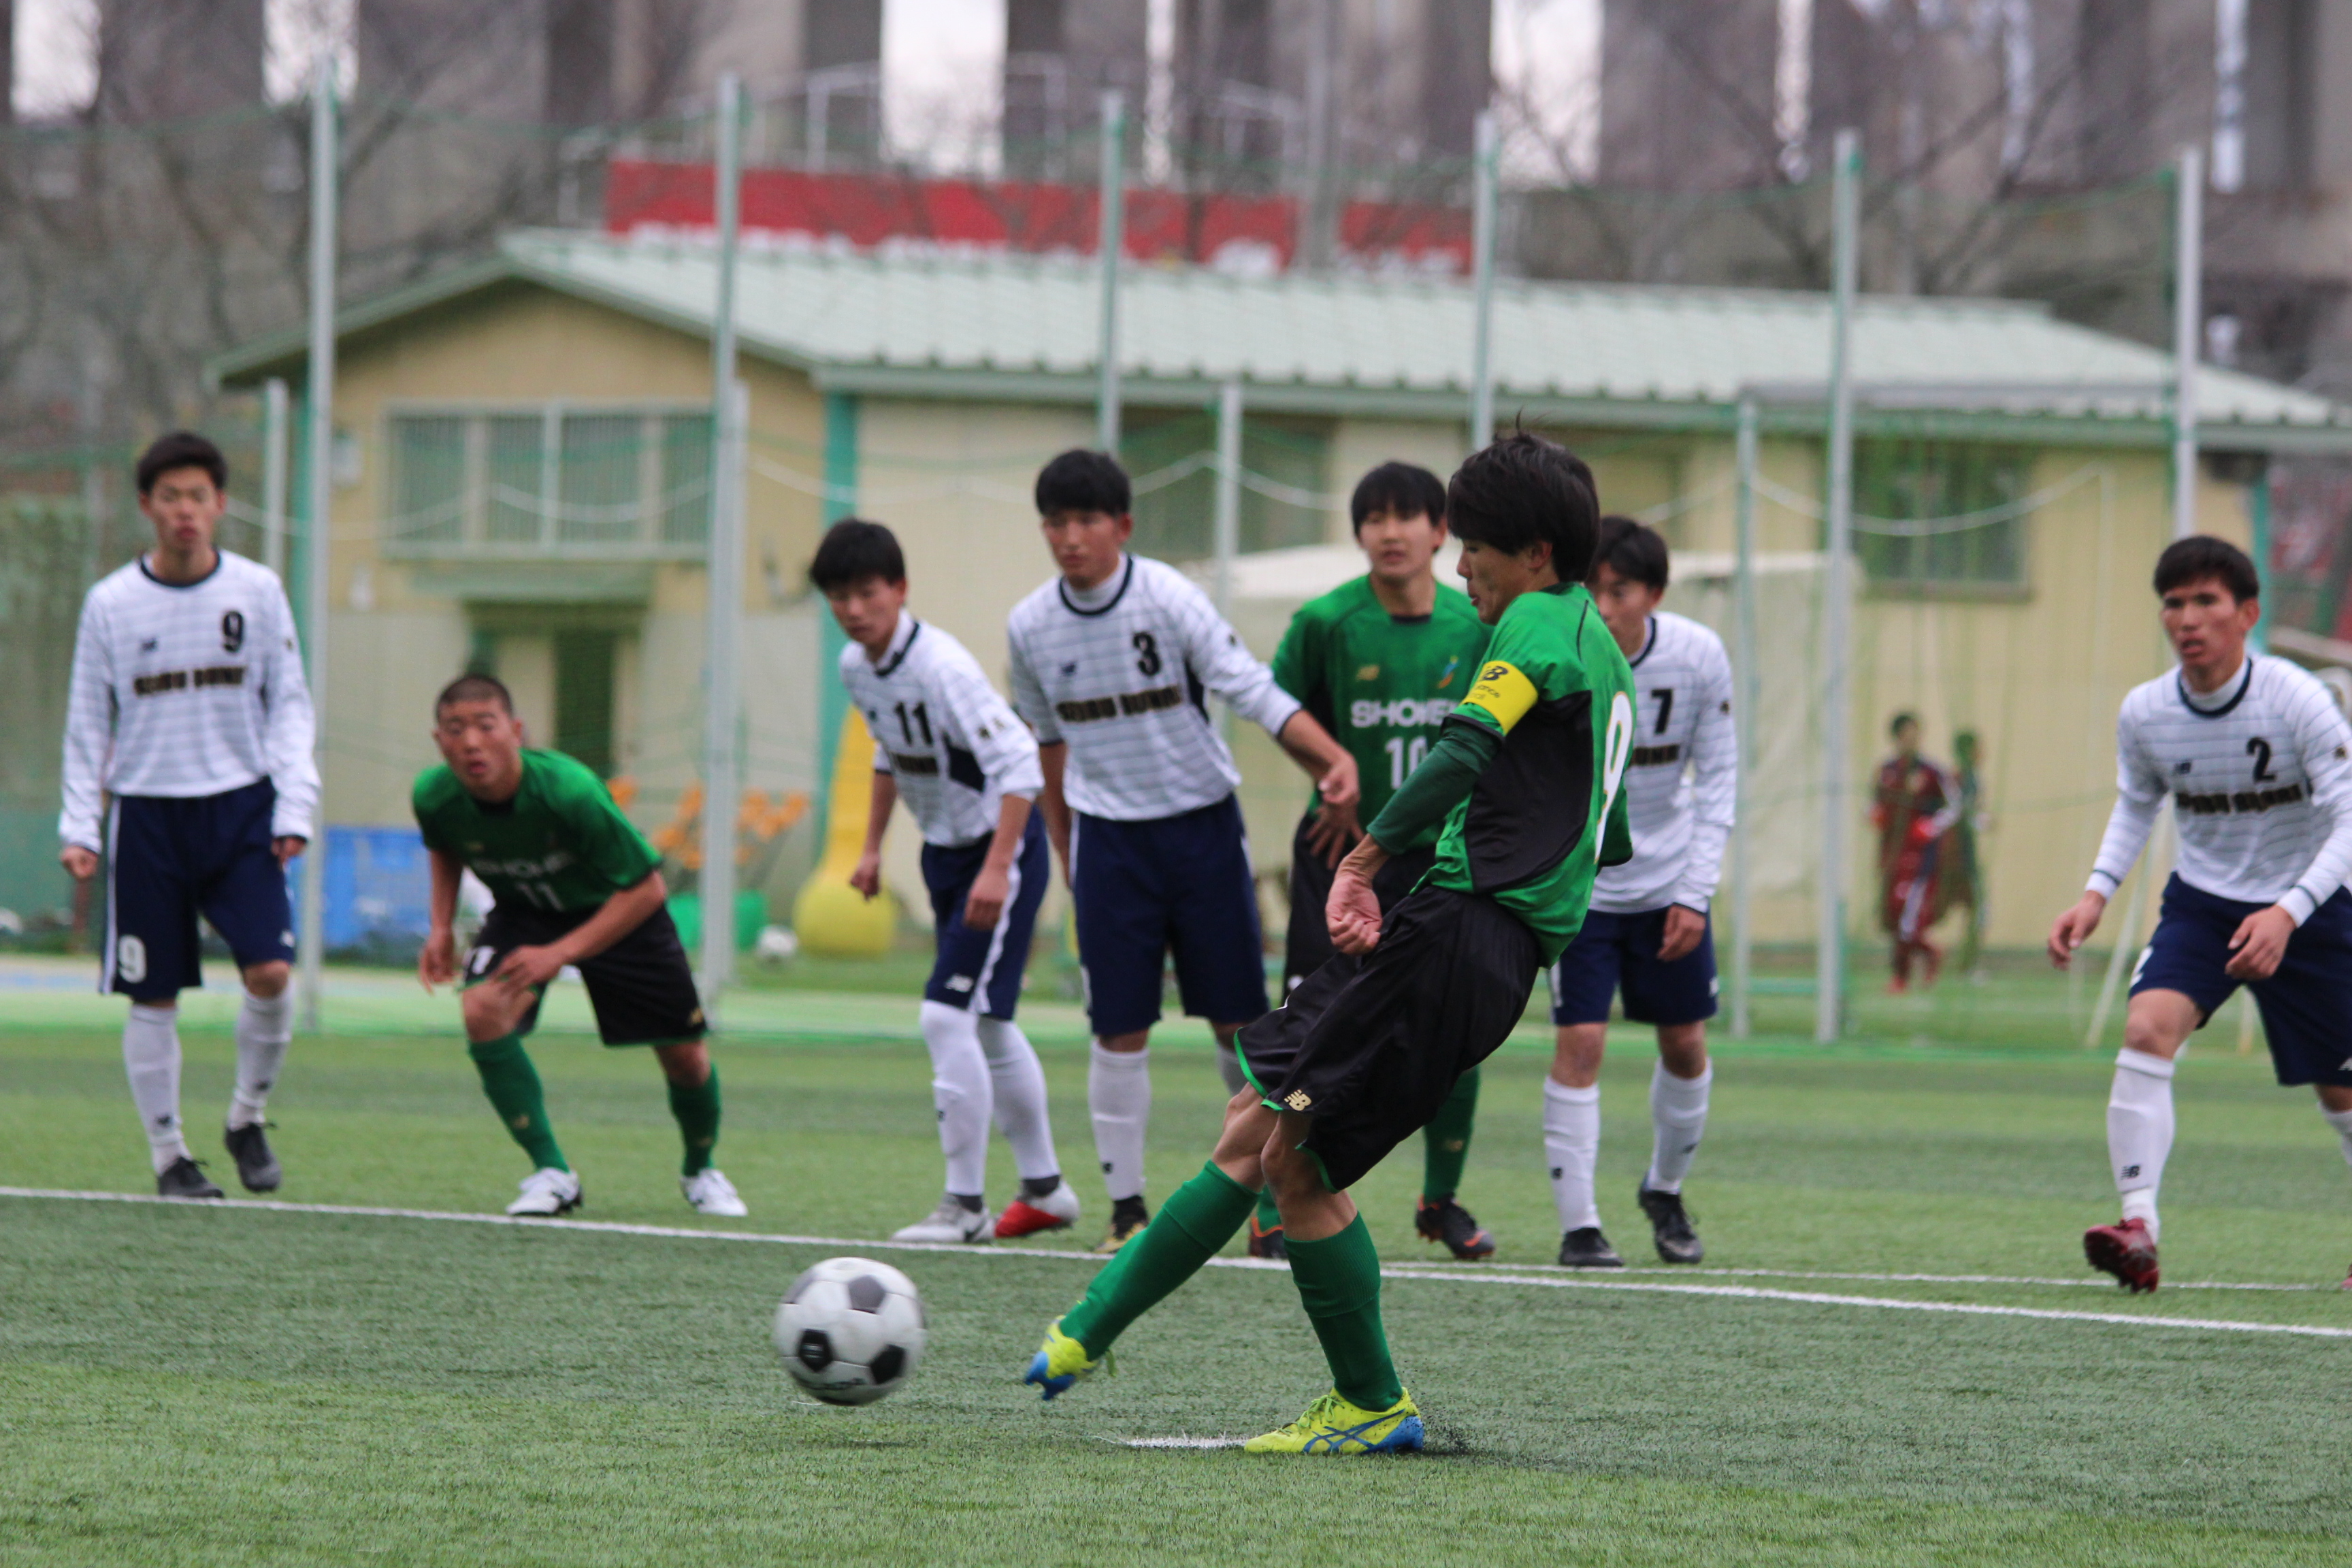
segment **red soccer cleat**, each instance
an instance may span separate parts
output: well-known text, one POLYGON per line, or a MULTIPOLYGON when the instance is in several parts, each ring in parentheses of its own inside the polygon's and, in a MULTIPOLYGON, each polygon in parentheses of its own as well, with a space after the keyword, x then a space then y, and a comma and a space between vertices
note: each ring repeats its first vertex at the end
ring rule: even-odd
POLYGON ((2116 1225, 2092 1227, 2084 1234, 2085 1258, 2093 1268, 2115 1275, 2120 1285, 2134 1293, 2152 1292, 2158 1287, 2159 1276, 2157 1243, 2149 1235, 2145 1221, 2130 1217, 2116 1225))
POLYGON ((2339 1289, 2347 1291, 2352 1291, 2352 1270, 2347 1270, 2347 1277, 2339 1289))
POLYGON ((993 1235, 1000 1239, 1013 1239, 1043 1232, 1068 1228, 1078 1216, 1079 1206, 1075 1194, 1065 1182, 1045 1195, 1017 1197, 1007 1205, 997 1219, 993 1235))

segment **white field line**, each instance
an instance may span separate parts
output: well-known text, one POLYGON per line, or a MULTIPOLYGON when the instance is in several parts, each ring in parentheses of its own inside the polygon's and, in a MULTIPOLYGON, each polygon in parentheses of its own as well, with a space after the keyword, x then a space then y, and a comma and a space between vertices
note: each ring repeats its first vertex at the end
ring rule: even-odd
POLYGON ((1160 1436, 1129 1438, 1108 1437, 1102 1440, 1138 1449, 1217 1449, 1241 1447, 1246 1439, 1223 1437, 1160 1436))
MULTIPOLYGON (((1383 1267, 1382 1278, 1700 1297, 2191 1330, 2352 1340, 2352 1328, 2185 1318, 1882 1298, 1730 1285, 1702 1285, 1597 1276, 1405 1265, 1383 1267)), ((862 1238, 726 1231, 608 1222, 515 1217, 499 1215, 257 1200, 195 1202, 142 1194, 0 1186, 0 1198, 162 1205, 186 1207, 435 1221, 686 1239, 951 1254, 966 1257, 1096 1261, 1091 1252, 890 1241, 862 1238)), ((1212 1258, 1209 1268, 1287 1269, 1283 1262, 1246 1258, 1212 1258)), ((1853 1276, 1914 1282, 1982 1282, 1981 1277, 1853 1276)))

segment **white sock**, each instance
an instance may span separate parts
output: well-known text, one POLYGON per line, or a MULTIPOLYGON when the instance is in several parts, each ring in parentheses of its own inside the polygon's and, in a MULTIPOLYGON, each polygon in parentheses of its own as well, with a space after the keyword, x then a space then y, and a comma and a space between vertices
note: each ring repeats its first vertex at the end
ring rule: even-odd
POLYGON ((1654 1069, 1650 1098, 1654 1124, 1654 1154, 1643 1185, 1654 1191, 1678 1194, 1703 1137, 1708 1110, 1712 1064, 1696 1079, 1686 1079, 1673 1075, 1660 1062, 1654 1069))
POLYGON ((176 1007, 133 1004, 129 1009, 122 1037, 124 1061, 131 1091, 150 1144, 153 1169, 159 1174, 178 1159, 188 1156, 179 1113, 181 1048, 176 1031, 176 1007))
POLYGON ((2172 1086, 2176 1062, 2127 1048, 2118 1053, 2107 1113, 2108 1139, 2112 1167, 2125 1218, 2144 1220, 2152 1239, 2158 1237, 2157 1194, 2176 1130, 2172 1086))
POLYGON ((2322 1116, 2338 1135, 2347 1162, 2352 1164, 2352 1110, 2341 1111, 2328 1111, 2322 1106, 2322 1116))
POLYGON ((1108 1051, 1098 1039, 1091 1045, 1088 1099, 1097 1149, 1109 1197, 1114 1201, 1140 1195, 1144 1186, 1143 1154, 1151 1100, 1148 1047, 1129 1054, 1108 1051))
POLYGON ((927 1000, 920 1006, 920 1026, 932 1060, 934 1098, 940 1137, 946 1162, 946 1191, 958 1195, 971 1196, 984 1194, 988 1132, 993 1110, 992 1079, 980 1043, 975 1016, 966 1010, 927 1000))
POLYGON ((1026 1181, 1056 1175, 1060 1168, 1048 1118, 1046 1089, 1041 1065, 1031 1043, 1013 1020, 982 1017, 976 1020, 980 1045, 986 1058, 993 1091, 995 1122, 1012 1146, 1019 1175, 1026 1181))
POLYGON ((1594 1198, 1594 1173, 1601 1129, 1598 1084, 1583 1089, 1568 1088, 1547 1077, 1544 1085, 1544 1140, 1561 1232, 1597 1226, 1600 1223, 1594 1198))
POLYGON ((231 1130, 262 1122, 268 1095, 279 1074, 292 1037, 293 1001, 290 987, 275 997, 266 999, 246 993, 235 1026, 237 1053, 236 1080, 226 1123, 231 1130))
POLYGON ((1229 1095, 1237 1094, 1248 1086, 1248 1079, 1242 1067, 1236 1048, 1233 1044, 1219 1042, 1217 1057, 1221 1076, 1229 1095))

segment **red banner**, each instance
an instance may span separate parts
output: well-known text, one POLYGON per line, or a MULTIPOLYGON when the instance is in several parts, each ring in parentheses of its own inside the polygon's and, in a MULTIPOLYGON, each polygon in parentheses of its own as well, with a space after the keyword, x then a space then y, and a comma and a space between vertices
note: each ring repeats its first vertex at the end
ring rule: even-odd
MULTIPOLYGON (((746 232, 853 247, 966 252, 1092 253, 1097 233, 1097 193, 1090 187, 1050 184, 756 169, 743 174, 741 222, 746 232)), ((1296 256, 1302 205, 1296 198, 1134 189, 1128 194, 1125 254, 1139 261, 1181 261, 1262 276, 1288 268, 1296 256)), ((1451 275, 1467 271, 1471 246, 1468 213, 1447 207, 1354 202, 1340 212, 1339 238, 1346 261, 1360 267, 1451 275)), ((715 224, 712 166, 614 158, 607 164, 605 227, 614 234, 707 233, 715 224)))

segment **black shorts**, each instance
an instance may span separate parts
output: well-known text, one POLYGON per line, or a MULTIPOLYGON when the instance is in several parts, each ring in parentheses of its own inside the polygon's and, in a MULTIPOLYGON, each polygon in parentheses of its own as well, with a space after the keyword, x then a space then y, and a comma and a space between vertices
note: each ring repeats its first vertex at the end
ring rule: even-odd
POLYGON ((1245 1027, 1236 1040, 1242 1066, 1270 1107, 1308 1115, 1313 1122, 1302 1147, 1317 1157, 1330 1188, 1345 1191, 1436 1114, 1463 1074, 1496 1050, 1524 1016, 1541 957, 1530 929, 1488 898, 1423 887, 1401 900, 1385 919, 1381 942, 1365 957, 1338 955, 1294 989, 1280 1008, 1245 1027))
MULTIPOLYGON (((1290 906, 1284 971, 1285 994, 1338 953, 1329 938, 1325 912, 1335 870, 1308 845, 1307 836, 1316 817, 1311 810, 1304 816, 1294 836, 1289 878, 1290 906)), ((1374 878, 1374 891, 1384 914, 1414 888, 1434 862, 1434 846, 1390 858, 1374 878)))
MULTIPOLYGON (((695 981, 673 919, 663 907, 601 953, 579 963, 603 1043, 612 1047, 689 1042, 705 1035, 707 1027, 695 981)), ((493 906, 463 964, 462 984, 467 986, 488 980, 509 952, 558 941, 591 918, 595 910, 544 911, 501 903, 493 906)), ((536 999, 517 1027, 517 1034, 527 1034, 535 1026, 540 1006, 536 999)))

